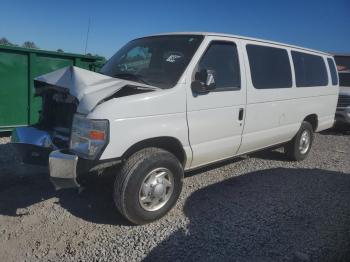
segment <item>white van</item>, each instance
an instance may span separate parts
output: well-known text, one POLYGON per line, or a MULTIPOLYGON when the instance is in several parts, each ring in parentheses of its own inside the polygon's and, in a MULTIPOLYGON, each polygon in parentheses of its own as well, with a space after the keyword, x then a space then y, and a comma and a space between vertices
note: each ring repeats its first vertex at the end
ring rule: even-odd
POLYGON ((114 198, 117 208, 127 219, 136 224, 144 224, 160 218, 174 206, 180 194, 185 171, 244 154, 278 145, 284 146, 285 151, 291 160, 302 160, 309 154, 313 139, 313 133, 329 128, 333 125, 338 95, 338 80, 333 57, 325 53, 284 44, 238 36, 213 33, 176 33, 139 38, 128 43, 115 54, 103 67, 100 74, 73 67, 69 67, 38 77, 35 82, 36 94, 44 99, 39 123, 35 126, 16 129, 13 133, 13 142, 28 163, 49 158, 50 176, 57 188, 77 186, 93 171, 101 173, 106 168, 115 172, 114 198))

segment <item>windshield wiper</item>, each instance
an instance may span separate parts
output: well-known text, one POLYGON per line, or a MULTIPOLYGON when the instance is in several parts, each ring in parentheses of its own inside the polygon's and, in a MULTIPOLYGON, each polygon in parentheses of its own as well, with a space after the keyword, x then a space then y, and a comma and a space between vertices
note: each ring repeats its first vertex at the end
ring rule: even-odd
POLYGON ((148 82, 143 79, 138 75, 137 75, 130 73, 116 73, 118 74, 114 74, 113 77, 119 78, 127 80, 131 80, 142 83, 147 85, 151 85, 148 82))

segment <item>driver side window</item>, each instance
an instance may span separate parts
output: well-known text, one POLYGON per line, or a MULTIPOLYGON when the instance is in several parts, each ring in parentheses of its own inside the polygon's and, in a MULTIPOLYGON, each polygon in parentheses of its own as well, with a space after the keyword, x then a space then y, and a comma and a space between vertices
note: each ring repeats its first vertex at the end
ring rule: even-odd
POLYGON ((221 41, 213 41, 209 46, 205 53, 201 59, 197 67, 196 74, 202 70, 213 70, 215 79, 216 87, 215 91, 240 90, 241 81, 239 63, 237 48, 235 44, 231 42, 221 41))

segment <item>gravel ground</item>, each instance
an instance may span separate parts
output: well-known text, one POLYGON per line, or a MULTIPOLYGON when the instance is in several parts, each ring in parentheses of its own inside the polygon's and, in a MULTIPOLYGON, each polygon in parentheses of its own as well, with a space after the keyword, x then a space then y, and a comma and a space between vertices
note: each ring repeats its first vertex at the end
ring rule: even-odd
POLYGON ((75 190, 67 190, 55 192, 49 181, 46 170, 20 165, 15 161, 15 155, 8 144, 9 137, 0 137, 0 261, 194 261, 350 261, 350 134, 342 134, 334 132, 325 132, 316 135, 313 148, 307 160, 300 162, 288 162, 280 151, 265 151, 209 168, 186 174, 182 195, 176 207, 165 217, 159 221, 145 226, 132 226, 117 213, 112 201, 110 183, 102 182, 79 193, 75 190))

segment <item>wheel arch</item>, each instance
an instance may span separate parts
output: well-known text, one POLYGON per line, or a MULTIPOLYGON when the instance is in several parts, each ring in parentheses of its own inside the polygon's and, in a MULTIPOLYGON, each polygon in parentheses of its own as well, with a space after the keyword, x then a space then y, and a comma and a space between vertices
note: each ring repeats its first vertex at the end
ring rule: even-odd
POLYGON ((142 149, 149 147, 154 147, 163 149, 168 151, 174 155, 179 160, 183 167, 185 167, 187 159, 187 156, 182 144, 178 139, 170 136, 163 136, 159 137, 155 137, 142 140, 134 144, 126 150, 122 156, 122 159, 126 159, 132 155, 134 153, 142 149))
POLYGON ((303 121, 305 121, 311 124, 312 127, 314 132, 317 130, 318 126, 318 118, 317 114, 309 114, 309 115, 305 117, 303 121))

